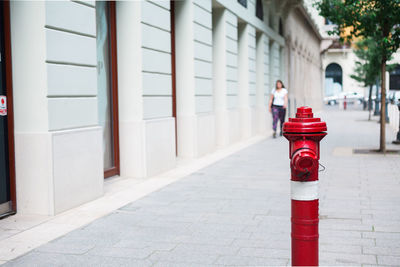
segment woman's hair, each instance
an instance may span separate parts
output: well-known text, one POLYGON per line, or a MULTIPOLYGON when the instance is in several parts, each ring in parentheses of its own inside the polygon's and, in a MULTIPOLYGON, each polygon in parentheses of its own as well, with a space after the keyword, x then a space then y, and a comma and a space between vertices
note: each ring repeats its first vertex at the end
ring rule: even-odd
MULTIPOLYGON (((276 83, 277 85, 278 81, 280 84, 281 82, 282 88, 286 88, 285 87, 282 81, 281 80, 277 80, 276 83)), ((275 85, 276 90, 277 88, 277 86, 275 85)))

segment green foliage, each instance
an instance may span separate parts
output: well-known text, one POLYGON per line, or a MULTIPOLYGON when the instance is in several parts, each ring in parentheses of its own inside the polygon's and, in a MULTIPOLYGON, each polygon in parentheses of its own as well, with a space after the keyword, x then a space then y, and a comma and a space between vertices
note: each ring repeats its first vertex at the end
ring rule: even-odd
MULTIPOLYGON (((380 68, 379 67, 382 61, 381 55, 379 49, 376 42, 370 38, 366 39, 356 42, 356 49, 353 50, 355 54, 359 60, 355 62, 354 74, 349 76, 359 82, 363 84, 365 87, 374 85, 381 74, 380 68)), ((396 64, 390 64, 392 65, 387 65, 386 70, 390 72, 395 68, 396 64)), ((390 60, 390 58, 387 59, 390 60)))
POLYGON ((337 26, 328 34, 332 35, 335 34, 339 35, 342 41, 350 41, 356 37, 361 37, 364 39, 369 39, 374 40, 382 61, 386 61, 399 49, 400 43, 400 0, 319 0, 314 5, 318 10, 320 15, 333 22, 337 26), (345 35, 343 31, 350 26, 350 34, 345 35))
POLYGON ((356 49, 353 50, 359 60, 355 62, 354 74, 349 76, 359 82, 363 84, 365 87, 370 86, 375 84, 376 80, 380 74, 380 69, 379 67, 381 63, 381 58, 376 43, 370 38, 362 40, 356 43, 356 49))

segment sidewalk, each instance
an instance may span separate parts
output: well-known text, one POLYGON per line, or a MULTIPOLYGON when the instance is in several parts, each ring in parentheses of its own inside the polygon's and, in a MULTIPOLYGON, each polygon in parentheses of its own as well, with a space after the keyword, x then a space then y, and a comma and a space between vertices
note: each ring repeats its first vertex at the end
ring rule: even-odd
MULTIPOLYGON (((137 200, 77 230, 73 231, 14 260, 7 262, 5 266, 197 266, 240 265, 290 265, 290 183, 288 151, 288 143, 284 138, 272 139, 268 138, 193 173, 137 200)), ((374 121, 366 121, 367 113, 360 111, 339 111, 331 109, 320 115, 328 123, 328 136, 322 141, 321 162, 327 169, 320 173, 320 265, 349 265, 353 266, 386 265, 400 266, 400 155, 353 155, 352 148, 377 148, 379 141, 379 125, 374 121)), ((388 135, 388 143, 395 137, 391 131, 388 135)))

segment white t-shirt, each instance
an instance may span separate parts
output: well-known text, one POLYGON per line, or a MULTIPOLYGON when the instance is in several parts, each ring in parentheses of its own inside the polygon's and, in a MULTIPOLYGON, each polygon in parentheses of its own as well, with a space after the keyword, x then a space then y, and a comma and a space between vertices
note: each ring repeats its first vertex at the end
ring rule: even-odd
POLYGON ((284 99, 288 92, 287 89, 283 88, 280 90, 279 91, 274 88, 271 90, 271 94, 275 95, 274 96, 273 105, 282 106, 286 103, 285 102, 284 99))

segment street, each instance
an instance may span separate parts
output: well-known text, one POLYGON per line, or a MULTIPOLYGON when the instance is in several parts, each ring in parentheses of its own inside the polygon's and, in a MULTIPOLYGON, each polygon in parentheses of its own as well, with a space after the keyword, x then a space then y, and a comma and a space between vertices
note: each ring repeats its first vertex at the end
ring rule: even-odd
MULTIPOLYGON (((290 265, 290 175, 288 151, 288 142, 283 136, 276 139, 268 138, 261 141, 115 211, 110 214, 7 263, 3 266, 223 266, 230 265, 253 266, 290 265)), ((353 149, 377 149, 379 144, 379 124, 375 121, 368 121, 368 113, 354 108, 346 111, 340 110, 336 107, 326 107, 324 112, 315 114, 328 123, 328 134, 321 142, 321 163, 326 169, 320 172, 320 248, 319 253, 320 265, 361 266, 400 266, 400 261, 400 158, 400 154, 354 154, 353 149)), ((400 146, 389 145, 394 137, 394 131, 388 129, 387 140, 389 149, 400 149, 400 146)))

